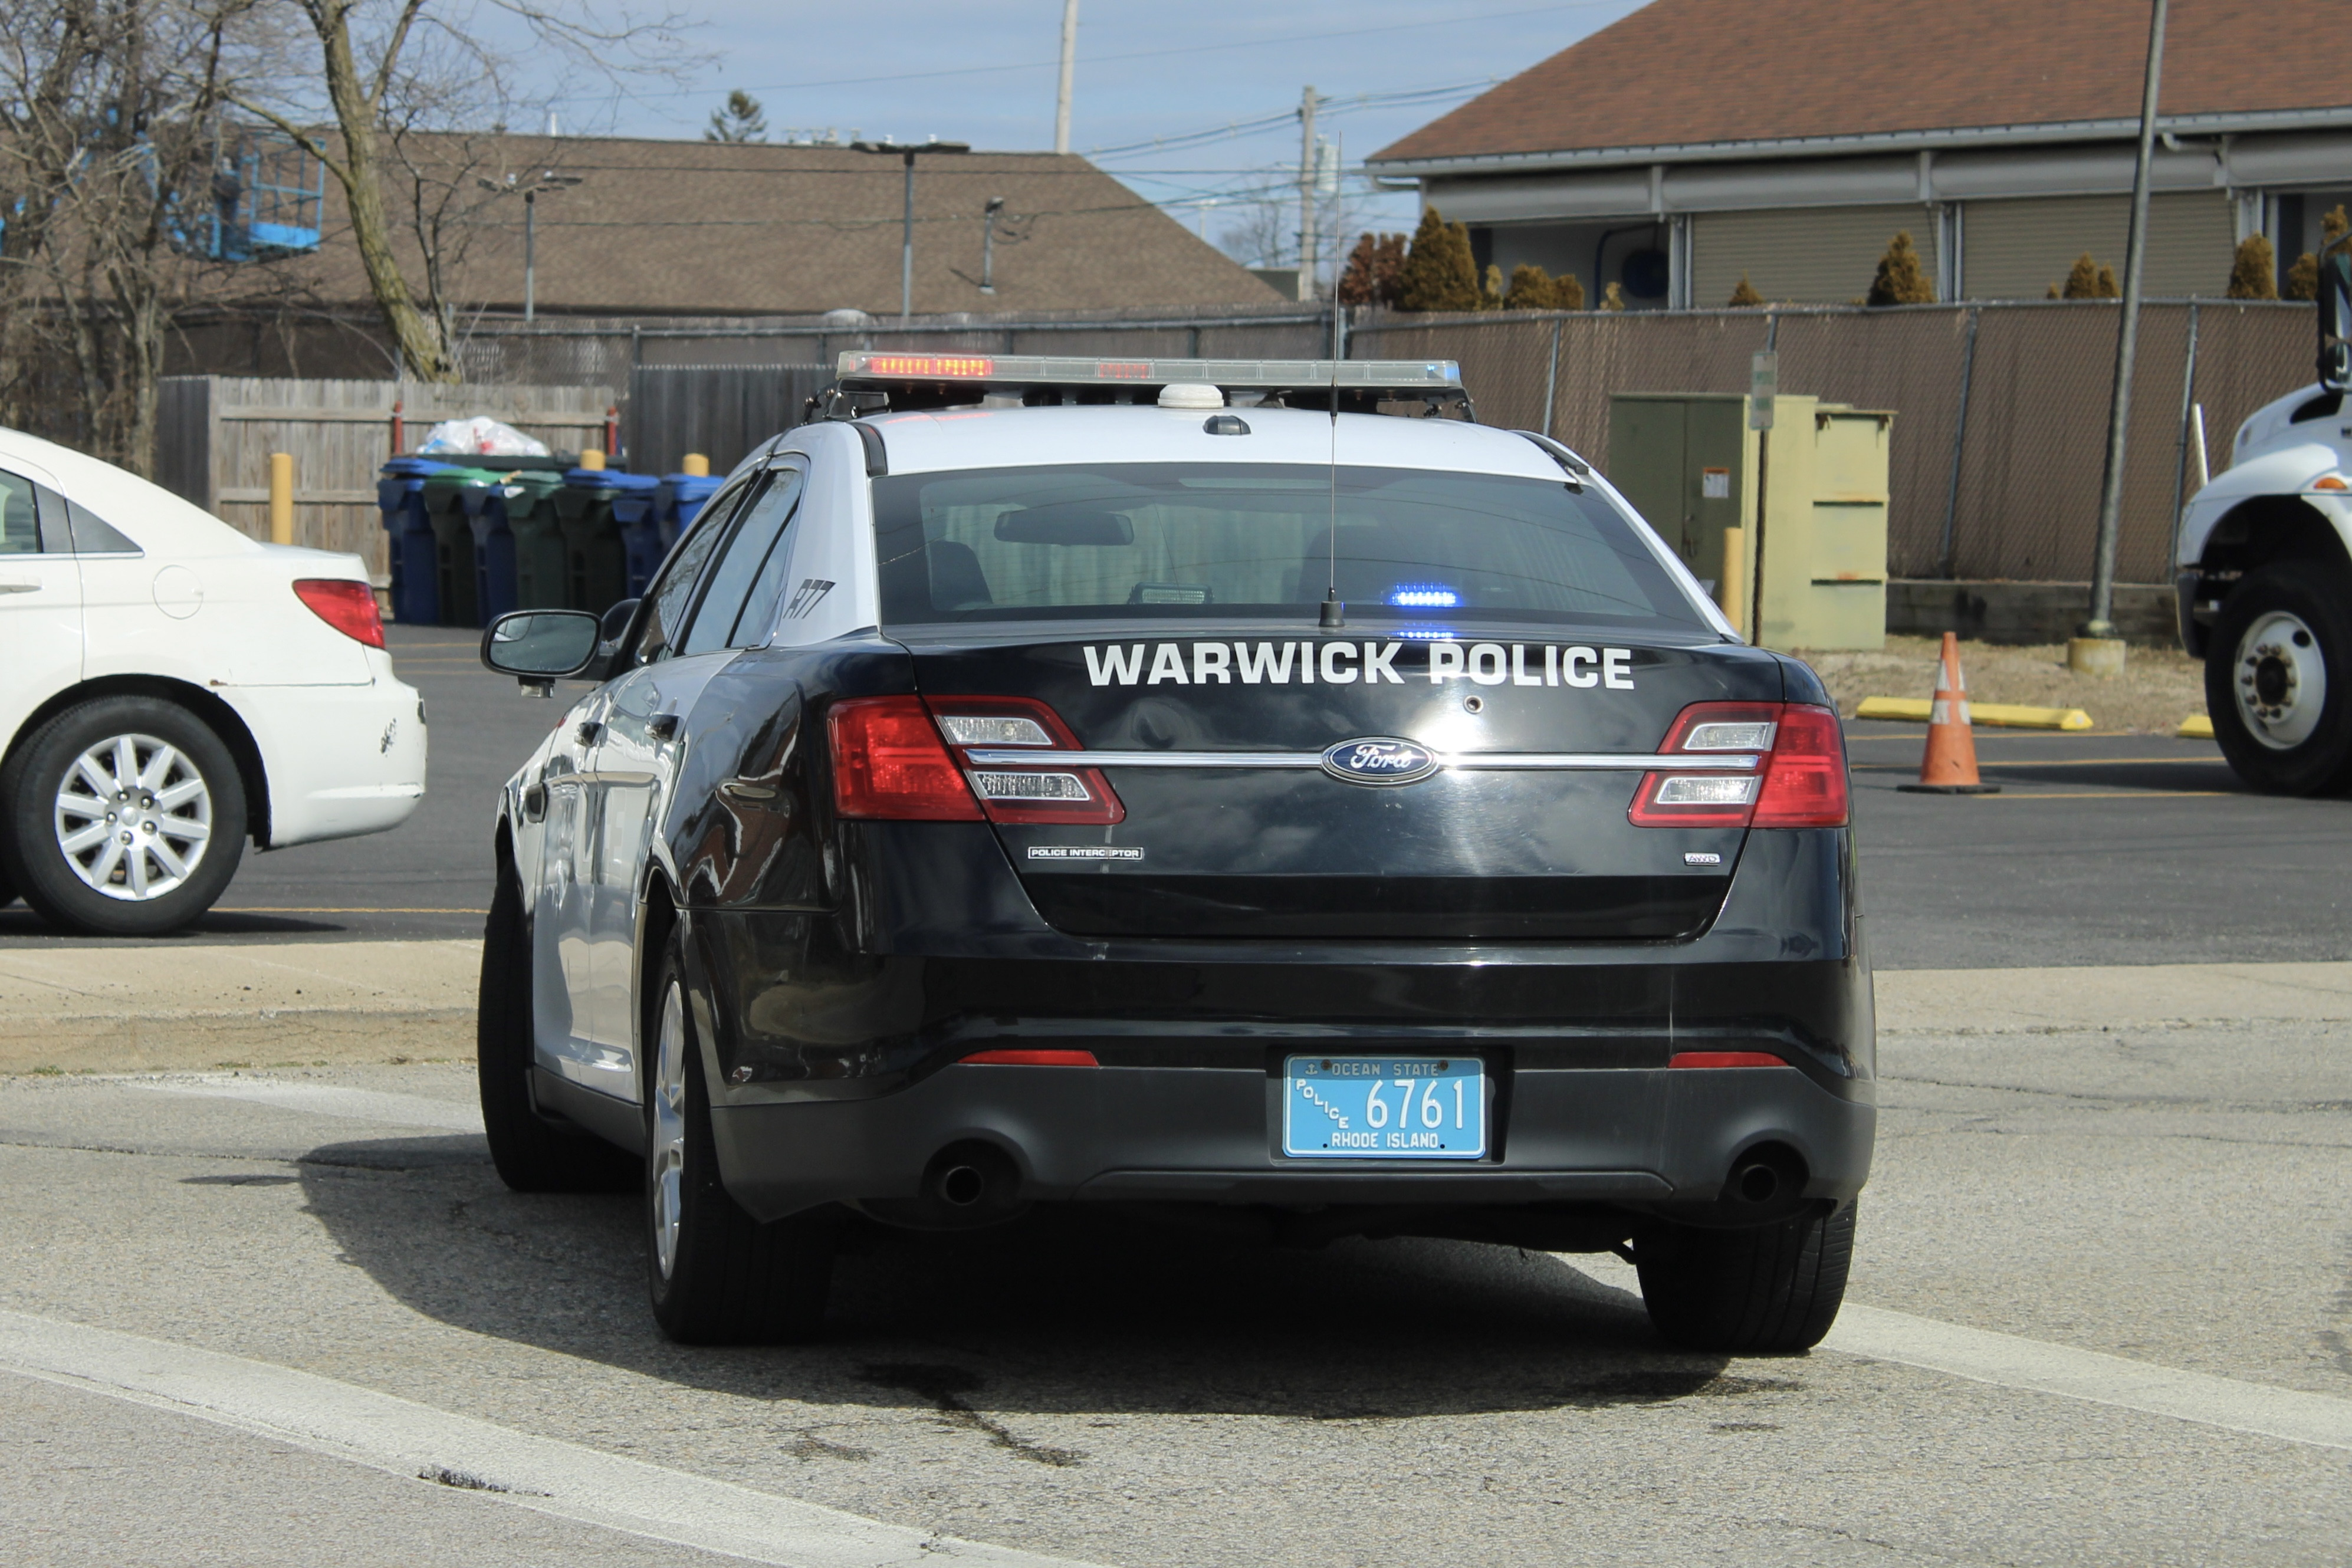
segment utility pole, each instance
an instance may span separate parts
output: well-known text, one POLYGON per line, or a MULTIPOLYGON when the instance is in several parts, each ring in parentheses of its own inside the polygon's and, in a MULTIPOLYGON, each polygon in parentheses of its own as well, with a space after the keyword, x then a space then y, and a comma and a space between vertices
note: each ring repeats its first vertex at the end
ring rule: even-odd
POLYGON ((1298 177, 1300 260, 1297 298, 1311 299, 1318 264, 1318 226, 1316 213, 1317 166, 1315 124, 1318 98, 1312 86, 1304 88, 1299 113, 1303 131, 1298 177))
POLYGON ((1070 138, 1076 47, 1078 20, 1078 0, 1065 0, 1062 24, 1060 61, 1054 150, 1057 153, 1066 154, 1071 151, 1070 138))
POLYGON ((992 196, 986 201, 983 214, 983 262, 980 291, 984 295, 993 295, 995 291, 992 279, 993 231, 999 215, 1006 204, 1006 199, 1001 196, 992 196))
POLYGON ((2069 645, 2069 668, 2093 674, 2120 674, 2125 648, 2113 622, 2113 601, 2130 397, 2144 272, 2150 179, 2168 0, 2153 0, 2126 252, 2117 349, 2093 572, 2088 620, 2069 645))

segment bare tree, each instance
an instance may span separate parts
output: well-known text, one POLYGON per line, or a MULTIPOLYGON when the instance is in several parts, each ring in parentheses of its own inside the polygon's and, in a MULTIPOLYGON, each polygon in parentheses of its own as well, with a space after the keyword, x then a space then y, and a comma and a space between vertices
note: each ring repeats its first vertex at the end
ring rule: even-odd
POLYGON ((152 466, 158 394, 167 341, 178 311, 196 295, 218 252, 214 180, 221 130, 216 115, 254 0, 19 0, 0 21, 0 209, 9 220, 0 242, 0 413, 12 422, 45 427, 143 472, 152 466))
MULTIPOLYGON (((319 98, 307 90, 236 92, 230 101, 294 139, 320 162, 343 193, 353 244, 375 305, 409 374, 429 381, 460 379, 454 320, 436 272, 446 272, 428 244, 422 292, 402 265, 394 237, 401 223, 385 198, 392 163, 402 162, 394 133, 430 130, 486 95, 501 96, 520 75, 520 63, 489 46, 457 0, 268 0, 292 9, 313 39, 315 77, 332 131, 314 122, 319 98)), ((599 21, 583 6, 550 0, 486 0, 489 9, 520 25, 537 65, 594 73, 672 72, 686 67, 677 19, 599 21)), ((422 238, 443 232, 450 204, 428 202, 435 217, 407 225, 422 238)))

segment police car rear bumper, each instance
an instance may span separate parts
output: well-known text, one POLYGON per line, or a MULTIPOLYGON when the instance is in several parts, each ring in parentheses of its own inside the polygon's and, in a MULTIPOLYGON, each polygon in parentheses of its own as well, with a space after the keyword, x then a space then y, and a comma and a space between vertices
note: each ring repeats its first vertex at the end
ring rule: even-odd
POLYGON ((1866 1095, 1834 1094, 1802 1070, 1790 1068, 1512 1070, 1500 1064, 1491 1158, 1433 1168, 1432 1163, 1285 1159, 1280 1153, 1280 1076, 1260 1068, 950 1065, 900 1091, 874 1098, 714 1105, 711 1114, 726 1186, 754 1217, 771 1220, 825 1203, 909 1204, 923 1199, 926 1176, 944 1150, 989 1145, 1011 1160, 1019 1199, 1202 1202, 1237 1205, 1600 1205, 1674 1212, 1715 1202, 1737 1160, 1767 1143, 1792 1150, 1804 1164, 1806 1197, 1844 1200, 1857 1194, 1868 1175, 1876 1114, 1866 1095))

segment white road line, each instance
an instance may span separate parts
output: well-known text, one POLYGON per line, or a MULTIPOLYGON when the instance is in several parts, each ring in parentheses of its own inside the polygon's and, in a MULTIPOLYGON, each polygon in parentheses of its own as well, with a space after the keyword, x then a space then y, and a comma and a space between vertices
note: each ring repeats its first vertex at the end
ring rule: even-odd
POLYGON ((165 1080, 129 1080, 129 1086, 151 1092, 245 1101, 292 1111, 403 1126, 427 1127, 479 1134, 485 1129, 478 1103, 440 1100, 422 1095, 222 1075, 165 1080))
POLYGON ((1084 1564, 933 1534, 455 1415, 337 1380, 247 1359, 33 1315, 0 1311, 0 1369, 187 1416, 394 1474, 456 1485, 551 1516, 643 1537, 789 1568, 886 1568, 948 1561, 1009 1568, 1087 1568, 1084 1564))
MULTIPOLYGON (((1859 1357, 1914 1366, 1996 1385, 2082 1400, 2308 1445, 2352 1449, 2352 1400, 2164 1367, 2149 1363, 1968 1327, 1848 1301, 1822 1347, 1859 1357)), ((1555 1255, 1580 1273, 1639 1302, 1634 1269, 1607 1255, 1555 1255)))
POLYGON ((2305 1444, 2352 1450, 2352 1400, 2158 1366, 2152 1364, 1942 1322, 1893 1311, 1847 1304, 1823 1345, 1846 1354, 1941 1372, 1970 1380, 2126 1408, 2305 1444))

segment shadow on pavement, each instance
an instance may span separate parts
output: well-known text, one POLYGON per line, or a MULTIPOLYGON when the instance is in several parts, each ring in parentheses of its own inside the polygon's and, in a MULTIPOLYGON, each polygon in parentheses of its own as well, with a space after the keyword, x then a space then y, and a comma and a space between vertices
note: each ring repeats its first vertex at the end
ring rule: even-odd
POLYGON ((499 1183, 477 1136, 347 1142, 314 1149, 299 1164, 308 1205, 347 1258, 412 1310, 453 1325, 692 1386, 747 1396, 878 1408, 935 1408, 947 1419, 981 1419, 973 1412, 1252 1414, 1350 1421, 1642 1403, 1789 1390, 1793 1378, 1726 1375, 1726 1359, 1664 1349, 1633 1295, 1608 1288, 1549 1256, 1456 1241, 1347 1241, 1306 1252, 1071 1209, 1043 1210, 999 1229, 947 1238, 887 1234, 837 1266, 828 1333, 811 1345, 694 1350, 662 1339, 646 1308, 636 1198, 512 1194, 499 1183))

